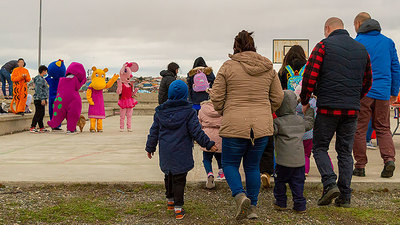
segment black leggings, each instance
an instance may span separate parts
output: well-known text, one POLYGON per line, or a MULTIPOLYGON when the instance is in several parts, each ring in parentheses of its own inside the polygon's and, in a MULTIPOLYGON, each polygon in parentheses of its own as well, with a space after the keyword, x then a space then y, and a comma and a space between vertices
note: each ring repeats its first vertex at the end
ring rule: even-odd
POLYGON ((265 149, 260 162, 260 172, 263 173, 267 173, 271 175, 274 174, 274 141, 273 136, 269 136, 271 137, 268 137, 268 143, 265 149))
POLYGON ((37 123, 39 126, 39 128, 44 128, 43 120, 45 113, 45 105, 44 107, 41 103, 41 100, 34 100, 35 109, 35 113, 33 118, 32 121, 31 127, 37 128, 36 127, 37 123))
POLYGON ((176 206, 180 206, 180 207, 184 205, 184 189, 185 189, 187 173, 179 174, 172 175, 171 173, 167 174, 169 175, 165 174, 164 182, 165 180, 166 196, 168 198, 174 198, 175 207, 176 206))

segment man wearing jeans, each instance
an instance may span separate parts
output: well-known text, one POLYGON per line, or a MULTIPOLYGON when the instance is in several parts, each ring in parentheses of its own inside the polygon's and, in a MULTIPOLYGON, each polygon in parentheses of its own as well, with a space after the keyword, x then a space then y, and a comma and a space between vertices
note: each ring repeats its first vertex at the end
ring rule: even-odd
POLYGON ((357 35, 356 40, 365 46, 371 58, 371 62, 373 74, 373 80, 372 87, 367 96, 361 100, 361 106, 356 134, 354 142, 354 157, 356 161, 353 175, 358 176, 365 176, 365 168, 368 161, 366 152, 365 137, 368 127, 368 123, 372 115, 372 127, 375 129, 381 155, 385 164, 380 177, 387 178, 392 177, 395 169, 395 149, 390 129, 390 106, 397 98, 399 91, 400 67, 395 45, 393 41, 380 33, 381 29, 379 22, 371 18, 368 13, 359 13, 355 19, 354 24, 357 35))
POLYGON ((3 94, 6 99, 12 99, 13 93, 13 84, 11 80, 11 74, 13 70, 14 69, 18 67, 17 60, 11 60, 2 66, 0 72, 0 80, 2 83, 2 90, 3 94), (7 97, 6 88, 6 82, 8 83, 9 87, 9 94, 7 97))
POLYGON ((369 57, 367 51, 364 46, 351 38, 346 30, 344 30, 344 25, 341 19, 333 17, 327 20, 324 28, 325 38, 316 45, 310 56, 303 76, 301 98, 301 102, 303 106, 303 112, 307 110, 309 106, 309 100, 313 92, 317 97, 317 105, 318 109, 314 127, 313 148, 314 157, 320 174, 324 189, 322 197, 318 201, 318 205, 328 205, 337 197, 335 204, 340 207, 350 207, 351 191, 351 184, 353 165, 352 150, 357 121, 357 117, 360 107, 360 99, 366 95, 371 87, 372 77, 369 57), (336 184, 337 177, 332 168, 328 153, 329 145, 336 131, 336 143, 335 147, 338 155, 338 160, 339 178, 336 184))

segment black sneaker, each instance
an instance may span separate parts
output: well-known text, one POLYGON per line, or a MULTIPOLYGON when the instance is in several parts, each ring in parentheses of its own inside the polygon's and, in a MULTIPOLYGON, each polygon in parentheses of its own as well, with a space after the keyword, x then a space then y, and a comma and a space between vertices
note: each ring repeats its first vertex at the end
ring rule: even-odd
POLYGON ((335 206, 340 207, 346 208, 350 208, 350 199, 346 199, 345 197, 339 196, 339 197, 335 199, 335 206))
POLYGON ((365 173, 365 168, 355 168, 353 171, 353 176, 365 177, 366 176, 365 173))
POLYGON ((393 173, 395 169, 395 163, 392 161, 388 161, 387 163, 386 161, 383 171, 381 173, 381 177, 384 178, 389 178, 393 176, 393 173))
POLYGON ((54 128, 52 128, 52 131, 62 131, 62 129, 58 127, 54 128))
POLYGON ((331 184, 324 188, 323 191, 322 197, 318 200, 318 205, 321 206, 327 205, 331 204, 332 200, 339 196, 340 194, 340 192, 336 184, 334 183, 335 184, 331 184))

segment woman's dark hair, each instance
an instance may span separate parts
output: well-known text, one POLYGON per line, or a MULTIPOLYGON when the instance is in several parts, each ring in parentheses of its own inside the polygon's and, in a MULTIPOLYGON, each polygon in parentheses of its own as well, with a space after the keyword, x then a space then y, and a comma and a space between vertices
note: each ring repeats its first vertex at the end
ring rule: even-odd
POLYGON ((177 75, 176 70, 180 68, 178 64, 174 62, 172 62, 168 65, 167 69, 169 69, 167 70, 175 74, 176 75, 177 75))
POLYGON ((198 57, 194 62, 193 68, 200 67, 207 67, 207 65, 205 61, 202 57, 198 57))
POLYGON ((40 65, 38 69, 39 73, 40 75, 43 71, 47 71, 48 69, 45 65, 41 65, 41 67, 40 65))
POLYGON ((303 48, 299 45, 293 45, 290 49, 286 54, 283 60, 282 66, 280 70, 279 69, 279 74, 282 74, 283 71, 287 65, 291 65, 293 67, 301 66, 307 63, 307 61, 305 53, 303 48))
POLYGON ((18 61, 22 60, 24 63, 24 68, 26 65, 26 63, 23 58, 20 58, 16 61, 18 61))
POLYGON ((252 51, 256 52, 256 49, 253 37, 251 36, 253 33, 254 32, 249 32, 245 30, 240 31, 236 37, 235 37, 233 49, 234 49, 234 54, 246 51, 252 51))

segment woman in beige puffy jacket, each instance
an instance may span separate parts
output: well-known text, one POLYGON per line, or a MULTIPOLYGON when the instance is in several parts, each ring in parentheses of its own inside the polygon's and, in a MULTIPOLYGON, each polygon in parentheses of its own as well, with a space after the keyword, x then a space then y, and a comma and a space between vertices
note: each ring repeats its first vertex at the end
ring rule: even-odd
POLYGON ((215 109, 223 117, 219 135, 222 137, 222 165, 225 176, 237 204, 236 218, 241 219, 248 218, 253 219, 257 218, 256 209, 260 185, 260 172, 259 165, 261 157, 268 141, 267 136, 273 136, 273 122, 272 113, 280 107, 284 96, 279 79, 271 61, 257 53, 252 35, 253 34, 243 30, 235 37, 234 44, 234 54, 229 56, 231 59, 225 62, 220 69, 217 75, 212 88, 209 92, 215 109), (246 176, 246 192, 243 187, 239 171, 239 167, 243 158, 243 165, 246 176))

